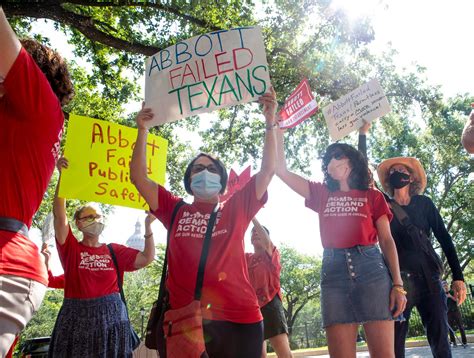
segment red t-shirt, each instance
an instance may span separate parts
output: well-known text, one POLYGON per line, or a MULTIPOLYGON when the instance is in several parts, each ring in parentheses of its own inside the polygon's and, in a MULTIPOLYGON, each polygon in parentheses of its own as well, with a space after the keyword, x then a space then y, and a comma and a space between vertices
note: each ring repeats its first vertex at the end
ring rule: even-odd
MULTIPOLYGON (((77 240, 70 229, 67 238, 63 245, 57 244, 59 256, 64 270, 65 288, 64 298, 84 299, 100 297, 119 292, 117 280, 117 273, 108 247, 104 244, 98 247, 93 247, 85 246, 77 240)), ((132 271, 136 270, 134 264, 136 257, 139 252, 138 250, 117 244, 112 244, 113 249, 118 262, 120 277, 123 282, 123 277, 124 271, 132 271)))
POLYGON ((279 251, 274 247, 271 257, 267 251, 259 253, 246 253, 246 258, 248 267, 250 282, 256 293, 260 307, 264 306, 272 300, 277 294, 282 300, 280 288, 280 276, 281 268, 279 251))
POLYGON ((59 276, 54 276, 50 270, 48 270, 48 286, 49 288, 64 289, 65 285, 65 283, 64 274, 58 275, 59 276))
MULTIPOLYGON (((251 220, 267 200, 267 193, 258 201, 256 197, 255 176, 241 189, 228 200, 220 205, 211 241, 205 270, 201 301, 204 319, 221 320, 242 323, 253 323, 261 321, 262 317, 254 290, 249 282, 248 273, 244 252, 244 234, 251 220)), ((201 203, 195 203, 188 205, 183 205, 178 212, 171 232, 168 263, 169 267, 167 280, 166 284, 170 295, 170 303, 172 308, 180 308, 193 301, 199 261, 208 220, 215 204, 201 203)), ((170 225, 171 215, 176 204, 180 199, 160 186, 158 190, 159 208, 154 213, 167 229, 170 225)))
MULTIPOLYGON (((18 56, 4 80, 5 94, 0 100, 0 189, 0 216, 13 218, 22 221, 29 227, 46 191, 57 158, 64 119, 60 103, 42 72, 28 53, 22 48, 18 56)), ((35 280, 47 285, 47 272, 37 247, 32 241, 20 234, 0 230, 0 274, 15 275, 35 280)))
POLYGON ((351 190, 347 192, 340 191, 330 192, 324 184, 314 182, 310 182, 310 198, 305 201, 305 205, 318 213, 319 217, 320 234, 323 248, 347 248, 359 245, 367 246, 377 243, 377 231, 375 225, 376 221, 383 215, 387 215, 388 219, 391 220, 393 216, 381 192, 374 189, 368 189, 367 191, 357 190, 351 190))

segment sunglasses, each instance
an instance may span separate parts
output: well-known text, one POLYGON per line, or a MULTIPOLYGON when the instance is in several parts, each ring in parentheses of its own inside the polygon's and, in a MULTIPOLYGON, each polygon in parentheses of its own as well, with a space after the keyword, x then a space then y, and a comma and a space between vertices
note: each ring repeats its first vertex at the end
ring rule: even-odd
POLYGON ((200 164, 196 164, 192 166, 191 171, 193 173, 197 173, 202 172, 202 171, 207 169, 210 173, 219 174, 219 171, 217 167, 213 164, 206 165, 200 164))
POLYGON ((343 152, 339 151, 336 151, 330 155, 330 159, 334 158, 335 159, 337 160, 346 159, 347 157, 343 152))

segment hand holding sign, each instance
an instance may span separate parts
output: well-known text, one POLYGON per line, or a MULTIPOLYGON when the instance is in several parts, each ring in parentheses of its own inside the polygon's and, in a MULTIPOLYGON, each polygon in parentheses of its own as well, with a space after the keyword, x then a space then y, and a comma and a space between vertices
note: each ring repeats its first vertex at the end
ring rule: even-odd
POLYGON ((271 87, 269 92, 266 93, 259 97, 258 102, 263 105, 263 110, 262 112, 265 117, 267 125, 271 126, 275 125, 275 115, 277 107, 276 94, 275 90, 271 87))

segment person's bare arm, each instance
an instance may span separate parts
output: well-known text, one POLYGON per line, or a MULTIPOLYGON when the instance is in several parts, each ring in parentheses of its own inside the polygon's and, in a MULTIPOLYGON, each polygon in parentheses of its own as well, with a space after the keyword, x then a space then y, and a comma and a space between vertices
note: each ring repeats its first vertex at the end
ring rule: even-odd
POLYGON ((134 263, 135 268, 139 269, 145 267, 153 261, 155 254, 155 246, 152 229, 151 228, 151 223, 155 220, 155 216, 149 212, 145 220, 145 244, 143 252, 138 253, 134 263))
POLYGON ((136 143, 134 148, 130 165, 130 170, 131 180, 139 192, 145 199, 152 211, 158 210, 158 184, 149 178, 148 175, 146 160, 146 151, 148 132, 150 125, 150 121, 153 119, 154 115, 151 109, 142 107, 142 110, 137 114, 136 121, 138 130, 136 143))
POLYGON ((284 150, 284 132, 278 128, 276 131, 277 154, 276 165, 276 173, 278 177, 290 187, 294 191, 302 196, 306 199, 310 199, 310 190, 309 181, 299 175, 292 172, 288 170, 284 150))
POLYGON ((266 125, 264 143, 261 167, 260 171, 256 175, 256 197, 260 200, 266 191, 269 184, 275 173, 276 150, 275 135, 276 126, 275 119, 275 113, 277 105, 276 98, 276 94, 273 88, 271 88, 269 93, 266 93, 259 98, 259 103, 263 104, 263 113, 265 117, 266 125))
POLYGON ((252 222, 254 225, 256 231, 261 239, 261 242, 264 247, 265 251, 271 256, 272 256, 274 246, 270 238, 270 237, 265 229, 256 218, 255 216, 252 220, 252 222))
MULTIPOLYGON (((60 184, 60 179, 59 177, 53 202, 54 227, 56 239, 59 244, 63 245, 65 242, 69 232, 69 226, 66 209, 66 199, 58 197, 59 188, 60 184)), ((57 161, 57 167, 61 175, 62 169, 67 169, 69 164, 66 158, 62 157, 57 161)))
POLYGON ((6 18, 6 16, 1 6, 0 7, 0 73, 0 78, 5 78, 16 59, 21 49, 21 45, 16 35, 12 29, 6 18))

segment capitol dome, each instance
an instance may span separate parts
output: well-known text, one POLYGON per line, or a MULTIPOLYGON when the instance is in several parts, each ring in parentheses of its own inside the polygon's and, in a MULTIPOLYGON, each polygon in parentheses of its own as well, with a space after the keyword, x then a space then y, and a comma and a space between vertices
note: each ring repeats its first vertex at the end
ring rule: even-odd
POLYGON ((142 251, 144 250, 145 242, 145 240, 141 229, 141 225, 138 219, 135 225, 135 231, 133 235, 126 241, 126 246, 142 251))

